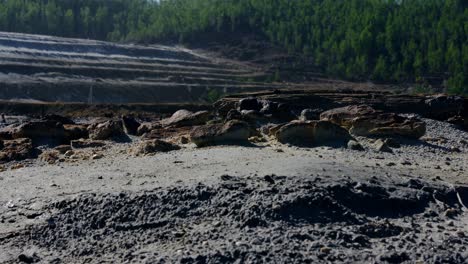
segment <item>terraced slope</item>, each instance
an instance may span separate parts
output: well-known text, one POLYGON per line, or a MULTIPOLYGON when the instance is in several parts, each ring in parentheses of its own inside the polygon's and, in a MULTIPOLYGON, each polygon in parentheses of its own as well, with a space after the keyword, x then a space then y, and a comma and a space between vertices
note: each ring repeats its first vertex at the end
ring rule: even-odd
POLYGON ((197 101, 205 97, 208 91, 217 89, 225 93, 270 89, 280 87, 279 84, 264 83, 259 80, 265 79, 265 73, 259 68, 249 65, 206 56, 185 48, 156 45, 146 46, 117 44, 91 40, 59 38, 47 36, 0 32, 0 98, 8 100, 27 100, 104 103, 163 102, 197 101))

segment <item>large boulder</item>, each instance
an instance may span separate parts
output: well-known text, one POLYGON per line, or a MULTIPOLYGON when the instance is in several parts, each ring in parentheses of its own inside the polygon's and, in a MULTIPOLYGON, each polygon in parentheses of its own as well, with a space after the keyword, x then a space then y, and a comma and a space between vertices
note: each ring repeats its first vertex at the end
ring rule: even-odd
POLYGON ((366 105, 354 105, 346 107, 338 108, 323 112, 320 116, 320 120, 329 121, 348 129, 351 134, 362 136, 401 136, 411 138, 420 138, 426 133, 426 124, 422 121, 416 118, 403 117, 403 116, 393 113, 385 113, 374 109, 366 105))
POLYGON ((181 149, 180 148, 179 146, 162 140, 156 139, 154 140, 149 140, 141 142, 136 149, 135 152, 138 155, 144 155, 153 154, 159 152, 167 152, 177 150, 181 149))
POLYGON ((335 146, 345 146, 352 137, 349 134, 347 130, 331 122, 325 121, 294 121, 282 126, 274 132, 274 135, 279 142, 300 146, 320 146, 324 145, 335 146))
POLYGON ((20 125, 16 127, 12 130, 12 138, 15 139, 24 138, 28 138, 32 139, 34 143, 44 143, 57 144, 62 143, 65 139, 65 130, 63 124, 53 121, 32 121, 20 125))
POLYGON ((97 123, 93 124, 88 127, 89 134, 89 138, 92 140, 101 140, 120 139, 126 136, 125 132, 124 131, 123 126, 121 121, 109 120, 103 123, 97 123))
POLYGON ((190 133, 190 140, 194 143, 199 147, 207 146, 211 145, 234 144, 244 144, 248 142, 249 137, 255 134, 255 130, 250 127, 248 123, 242 121, 234 120, 230 120, 223 124, 216 124, 194 127, 190 133))
POLYGON ((169 118, 165 119, 161 121, 161 124, 166 127, 170 126, 175 127, 192 126, 203 125, 207 122, 208 122, 211 116, 211 113, 207 111, 202 111, 196 112, 194 113, 187 110, 180 110, 176 112, 169 118))
POLYGON ((18 138, 20 139, 8 140, 4 141, 3 144, 4 145, 0 152, 0 162, 4 162, 17 161, 37 157, 37 150, 33 147, 32 140, 28 138, 18 138))
POLYGON ((442 95, 437 95, 429 96, 425 101, 426 109, 428 116, 442 120, 458 115, 462 114, 464 107, 464 99, 459 96, 452 96, 446 95, 440 94, 442 95))

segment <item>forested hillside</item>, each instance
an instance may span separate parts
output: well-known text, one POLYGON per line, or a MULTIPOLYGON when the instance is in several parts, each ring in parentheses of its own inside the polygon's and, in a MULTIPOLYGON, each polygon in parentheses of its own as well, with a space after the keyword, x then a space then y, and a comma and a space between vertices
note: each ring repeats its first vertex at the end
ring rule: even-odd
POLYGON ((0 0, 0 30, 30 33, 39 33, 71 37, 78 37, 119 41, 131 41, 154 42, 163 41, 194 42, 200 33, 255 33, 291 52, 298 52, 311 57, 324 73, 331 76, 354 80, 370 80, 388 82, 414 82, 424 86, 434 82, 441 83, 451 93, 468 93, 468 0, 295 0, 164 0, 156 1, 134 0, 113 0, 109 1, 87 0, 0 0))

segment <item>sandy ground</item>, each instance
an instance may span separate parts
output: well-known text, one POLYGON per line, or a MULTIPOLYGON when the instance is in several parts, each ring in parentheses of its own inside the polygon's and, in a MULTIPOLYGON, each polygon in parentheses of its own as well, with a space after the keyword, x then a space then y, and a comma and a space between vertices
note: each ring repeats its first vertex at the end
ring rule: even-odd
MULTIPOLYGON (((129 153, 136 143, 114 144, 102 151, 104 159, 47 165, 42 161, 27 161, 25 168, 0 172, 0 263, 13 263, 23 260, 63 263, 140 262, 144 263, 165 262, 211 263, 226 262, 276 262, 309 260, 338 262, 371 261, 435 263, 439 260, 457 264, 467 261, 466 248, 468 240, 464 234, 468 234, 466 213, 457 201, 446 202, 443 206, 437 203, 440 199, 417 200, 427 202, 420 208, 408 208, 412 213, 395 216, 373 214, 377 209, 371 206, 363 213, 340 198, 344 191, 335 196, 333 186, 353 190, 364 183, 382 187, 382 192, 394 194, 402 185, 410 189, 402 189, 403 197, 416 189, 432 188, 449 197, 454 185, 468 185, 468 146, 464 143, 468 138, 468 134, 445 123, 428 120, 428 138, 445 139, 429 143, 406 141, 392 153, 383 153, 372 150, 367 139, 360 139, 367 150, 363 152, 329 147, 303 148, 267 143, 255 147, 223 146, 199 149, 189 145, 178 151, 147 156, 136 156, 129 153), (272 189, 301 196, 306 193, 302 187, 314 181, 315 194, 334 198, 333 203, 347 209, 357 222, 334 224, 338 216, 329 214, 333 208, 319 206, 320 215, 325 214, 330 218, 290 213, 283 220, 284 212, 264 216, 271 225, 253 225, 252 235, 246 235, 246 230, 235 223, 244 222, 230 215, 216 219, 199 212, 182 219, 165 213, 181 206, 172 200, 189 201, 190 193, 202 191, 211 194, 210 203, 205 205, 205 199, 196 198, 197 207, 216 216, 215 203, 221 201, 242 201, 243 195, 249 194, 244 203, 263 203, 271 198, 272 204, 293 204, 294 212, 303 212, 303 204, 296 204, 287 199, 278 201, 258 190, 273 188, 264 181, 280 184, 272 189), (99 209, 105 199, 118 200, 124 204, 109 212, 114 217, 128 204, 134 206, 127 210, 148 214, 158 212, 175 225, 161 224, 161 230, 136 226, 127 238, 135 245, 125 250, 123 235, 99 233, 100 239, 93 237, 99 234, 90 231, 77 240, 63 230, 76 229, 75 222, 83 222, 78 229, 86 230, 87 208, 94 203, 99 209), (348 228, 355 240, 355 228, 361 228, 367 224, 390 220, 389 226, 397 226, 411 231, 393 234, 374 237, 368 233, 364 235, 366 241, 355 247, 338 243, 339 239, 329 234, 322 233, 319 222, 330 232, 348 228), (295 240, 286 235, 281 237, 281 241, 271 242, 278 231, 289 233, 306 232, 310 239, 301 238, 299 245, 307 240, 307 250, 297 246, 295 240), (91 248, 104 248, 83 254, 71 254, 91 241, 111 245, 113 238, 119 246, 113 249, 100 245, 91 248), (181 245, 177 234, 168 236, 160 235, 169 230, 176 233, 188 225, 192 233, 183 236, 186 241, 181 245), (146 195, 172 199, 166 203, 153 197, 149 209, 135 201, 146 195), (68 223, 55 231, 43 227, 54 218, 68 223), (461 212, 455 218, 445 219, 446 211, 453 208, 461 212), (258 253, 269 248, 269 242, 286 251, 275 252, 274 247, 264 255, 258 253), (213 221, 220 221, 214 231, 203 226, 213 221), (447 239, 457 237, 459 243, 447 244, 447 239), (56 244, 65 238, 66 249, 56 244), (432 255, 424 251, 437 246, 432 255), (404 240, 405 236, 413 236, 413 242, 404 240), (334 237, 326 241, 320 240, 327 235, 334 237), (437 217, 431 219, 430 212, 436 212, 437 217), (414 233, 420 224, 422 232, 414 233), (158 237, 157 241, 148 238, 152 235, 158 237), (241 200, 233 199, 234 194, 239 195, 241 200), (321 241, 318 245, 312 246, 313 241, 321 241), (461 152, 453 151, 453 147, 459 148, 461 152), (251 242, 258 246, 250 249, 251 242), (172 209, 164 207, 174 203, 172 209), (426 239, 436 239, 431 244, 426 239), (226 181, 233 185, 226 188, 226 181), (432 228, 441 225, 444 229, 432 228), (58 207, 61 201, 68 201, 58 207), (238 247, 244 248, 236 253, 238 247)), ((155 222, 139 215, 134 217, 144 223, 155 222)), ((404 209, 397 200, 389 200, 391 204, 404 209)), ((94 210, 94 214, 105 214, 103 210, 94 210)), ((377 194, 371 191, 369 199, 377 194)), ((113 204, 104 208, 113 208, 113 204)))

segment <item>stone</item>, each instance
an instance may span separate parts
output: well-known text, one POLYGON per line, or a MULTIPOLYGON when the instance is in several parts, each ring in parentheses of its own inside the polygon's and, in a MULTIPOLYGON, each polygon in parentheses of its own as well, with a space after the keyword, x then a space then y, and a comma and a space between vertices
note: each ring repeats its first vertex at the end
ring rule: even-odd
POLYGON ((76 123, 71 119, 70 118, 55 114, 48 114, 50 115, 46 115, 41 118, 42 121, 49 121, 63 124, 64 125, 71 125, 76 123))
POLYGON ((320 115, 317 110, 311 109, 303 109, 299 117, 299 120, 303 121, 307 121, 316 120, 320 119, 320 115))
POLYGON ((199 147, 214 145, 235 144, 243 144, 248 143, 248 139, 256 134, 254 130, 250 127, 248 123, 242 121, 234 120, 230 120, 223 124, 216 124, 194 127, 190 133, 190 140, 194 143, 199 147))
POLYGON ((174 127, 193 126, 202 125, 206 124, 209 120, 212 114, 208 111, 201 111, 194 113, 187 110, 180 110, 176 112, 169 118, 162 120, 161 123, 164 127, 174 127))
POLYGON ((354 140, 350 140, 347 145, 347 148, 352 150, 363 151, 364 149, 364 147, 358 142, 354 140))
POLYGON ((81 139, 83 140, 75 140, 71 141, 71 147, 75 149, 88 148, 97 148, 106 146, 106 143, 101 141, 93 140, 88 140, 90 139, 85 140, 81 139))
POLYGON ((20 125, 13 129, 12 134, 12 139, 26 138, 30 138, 34 143, 57 144, 62 143, 65 139, 65 131, 64 127, 61 123, 53 121, 32 121, 20 125))
POLYGON ((129 116, 122 116, 121 120, 123 125, 124 130, 127 134, 132 135, 137 135, 138 130, 141 124, 134 118, 129 116))
POLYGON ((373 146, 376 151, 381 152, 393 153, 392 149, 390 148, 384 140, 380 139, 379 139, 374 142, 373 146))
POLYGON ((60 145, 56 147, 53 149, 57 151, 61 154, 65 154, 67 151, 72 150, 72 147, 69 145, 60 145))
POLYGON ((251 110, 242 110, 241 113, 242 120, 244 120, 250 122, 262 121, 266 119, 265 118, 259 111, 251 110))
POLYGON ((89 138, 92 140, 103 140, 118 139, 124 137, 125 135, 122 122, 113 120, 109 120, 103 123, 97 123, 93 124, 88 127, 89 134, 89 138))
POLYGON ((68 142, 72 140, 83 139, 85 139, 89 137, 88 129, 86 125, 69 124, 65 124, 67 125, 64 125, 65 134, 65 138, 68 142))
POLYGON ((351 138, 346 129, 327 121, 293 121, 281 127, 274 135, 278 141, 284 144, 289 144, 301 146, 321 146, 325 145, 340 146, 346 145, 351 138))
POLYGON ((3 162, 18 161, 31 158, 37 158, 37 150, 33 147, 32 140, 28 138, 20 138, 22 139, 6 140, 4 142, 4 148, 0 152, 0 161, 3 162))
POLYGON ((263 104, 257 99, 253 97, 249 97, 251 98, 247 98, 241 99, 238 103, 238 110, 242 112, 244 110, 251 110, 259 112, 263 107, 263 104))
POLYGON ((365 105, 352 105, 323 112, 320 116, 321 120, 329 121, 348 129, 351 134, 359 136, 400 136, 418 139, 425 135, 426 129, 426 124, 422 121, 416 118, 410 118, 401 116, 394 113, 386 113, 375 110, 369 106, 365 105))
POLYGON ((54 164, 59 158, 60 153, 58 151, 54 150, 47 150, 49 151, 45 151, 38 157, 42 160, 50 164, 54 164))
POLYGON ((226 119, 227 121, 232 120, 242 120, 242 113, 239 111, 235 109, 231 109, 227 114, 226 119))
POLYGON ((136 135, 141 136, 155 129, 163 128, 162 127, 162 125, 158 123, 146 122, 147 123, 143 123, 138 127, 136 135))
POLYGON ((426 108, 426 112, 431 116, 438 119, 443 120, 447 119, 451 117, 459 114, 463 111, 464 107, 464 99, 460 96, 453 96, 441 94, 436 95, 428 96, 425 102, 426 108))
POLYGON ((102 159, 104 156, 103 154, 95 154, 91 156, 91 159, 94 160, 102 159))
POLYGON ((149 140, 141 142, 137 148, 136 147, 135 153, 138 155, 142 155, 153 154, 159 152, 167 152, 181 149, 180 147, 176 145, 162 140, 156 139, 154 140, 149 140))

